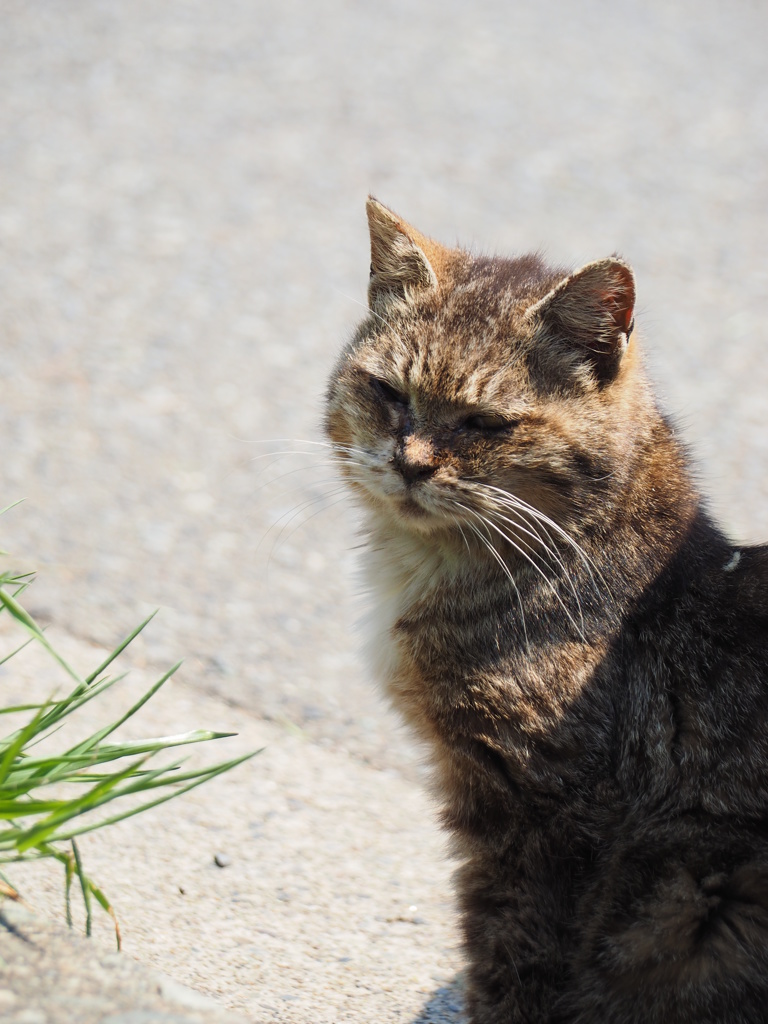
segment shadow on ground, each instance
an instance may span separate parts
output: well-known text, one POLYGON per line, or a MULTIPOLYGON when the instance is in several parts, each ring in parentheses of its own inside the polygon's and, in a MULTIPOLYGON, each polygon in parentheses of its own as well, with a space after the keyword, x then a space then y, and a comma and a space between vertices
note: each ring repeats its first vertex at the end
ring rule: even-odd
POLYGON ((434 992, 419 1014, 414 1020, 412 1024, 466 1024, 466 1018, 463 1011, 463 986, 460 974, 448 985, 441 987, 434 992))

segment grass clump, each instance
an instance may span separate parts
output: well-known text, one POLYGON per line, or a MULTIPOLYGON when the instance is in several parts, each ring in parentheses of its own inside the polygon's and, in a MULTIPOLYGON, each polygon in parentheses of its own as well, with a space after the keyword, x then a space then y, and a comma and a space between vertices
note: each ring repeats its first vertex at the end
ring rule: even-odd
MULTIPOLYGON (((85 874, 76 837, 125 819, 178 796, 235 767, 257 752, 201 768, 183 771, 184 757, 157 766, 152 759, 164 751, 234 735, 203 730, 145 740, 113 741, 113 734, 169 680, 180 665, 171 668, 122 715, 77 743, 51 753, 35 751, 39 744, 50 739, 68 718, 89 702, 98 698, 123 677, 106 674, 115 660, 146 626, 152 616, 143 622, 88 675, 82 678, 51 645, 43 631, 17 600, 29 582, 27 578, 0 573, 0 613, 8 613, 26 635, 25 642, 0 661, 1 666, 31 642, 41 645, 68 678, 69 691, 62 697, 54 696, 40 704, 32 703, 0 708, 0 714, 29 713, 27 722, 0 740, 0 864, 50 857, 64 865, 67 922, 72 925, 70 890, 76 878, 85 904, 86 934, 91 933, 93 899, 114 919, 117 943, 120 948, 120 932, 114 912, 103 891, 85 874), (96 815, 92 813, 119 800, 122 804, 111 813, 96 815)), ((19 895, 5 876, 0 873, 0 892, 17 899, 19 895)))

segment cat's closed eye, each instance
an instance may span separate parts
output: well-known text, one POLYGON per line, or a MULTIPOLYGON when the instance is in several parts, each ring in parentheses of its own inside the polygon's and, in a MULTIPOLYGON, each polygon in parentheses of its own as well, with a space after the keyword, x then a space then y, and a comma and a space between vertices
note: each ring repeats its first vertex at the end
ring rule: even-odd
POLYGON ((370 380, 370 384, 374 391, 382 400, 391 405, 406 406, 410 403, 407 396, 398 390, 383 379, 371 376, 370 380))
POLYGON ((465 429, 487 433, 497 433, 512 428, 516 425, 516 421, 508 419, 500 414, 494 413, 478 413, 468 417, 463 421, 462 425, 465 429))

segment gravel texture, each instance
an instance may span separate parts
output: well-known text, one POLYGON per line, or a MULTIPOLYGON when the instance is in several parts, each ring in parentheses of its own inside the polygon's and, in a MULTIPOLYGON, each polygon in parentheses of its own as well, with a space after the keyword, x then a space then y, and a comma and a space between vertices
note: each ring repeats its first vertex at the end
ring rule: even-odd
MULTIPOLYGON (((186 656, 182 693, 193 724, 225 713, 247 738, 264 735, 270 751, 224 782, 180 804, 171 834, 137 822, 93 847, 101 872, 144 889, 126 932, 149 924, 130 950, 248 1013, 289 1020, 409 1020, 444 982, 431 977, 453 942, 449 911, 435 932, 396 919, 396 878, 413 904, 448 900, 445 862, 420 781, 419 755, 370 687, 357 653, 353 514, 345 507, 320 448, 294 439, 317 441, 325 379, 338 347, 363 311, 368 262, 363 200, 369 190, 435 237, 501 253, 543 248, 555 261, 577 264, 620 250, 638 272, 640 329, 664 402, 691 443, 715 512, 739 541, 768 537, 767 366, 763 309, 768 275, 768 64, 768 7, 750 2, 589 0, 543 4, 310 0, 35 1, 0 0, 0 327, 3 356, 3 502, 28 499, 3 518, 3 541, 14 565, 40 570, 28 603, 41 619, 81 642, 110 646, 151 608, 163 610, 131 658, 156 671, 186 656), (251 878, 249 896, 220 919, 211 906, 194 914, 173 887, 176 877, 195 877, 200 894, 240 872, 251 878), (256 885, 265 858, 324 882, 299 900, 281 901, 256 885), (274 810, 293 786, 310 811, 274 810), (380 900, 377 946, 365 921, 369 899, 380 900), (378 841, 391 844, 388 867, 375 860, 378 841), (281 955, 294 972, 283 985, 276 964, 281 955), (238 838, 225 845, 217 830, 232 827, 238 838), (212 864, 216 851, 233 858, 225 869, 212 864), (312 942, 327 950, 310 966, 312 942)), ((450 1019, 451 993, 427 1020, 450 1019)))

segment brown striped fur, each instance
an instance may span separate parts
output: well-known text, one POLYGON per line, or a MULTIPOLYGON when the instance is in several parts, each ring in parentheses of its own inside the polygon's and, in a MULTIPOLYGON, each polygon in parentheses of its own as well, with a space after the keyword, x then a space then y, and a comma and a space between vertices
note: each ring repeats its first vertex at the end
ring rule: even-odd
POLYGON ((663 1024, 767 1021, 768 1005, 768 553, 764 547, 735 549, 709 520, 691 481, 688 460, 648 387, 633 326, 634 276, 624 261, 612 256, 571 274, 534 256, 492 260, 435 244, 371 198, 367 204, 372 246, 370 312, 339 360, 330 382, 326 424, 339 464, 365 513, 367 581, 375 599, 368 644, 374 669, 395 704, 431 749, 444 816, 462 860, 458 883, 468 960, 468 1008, 473 1024, 524 1022, 663 1024))

